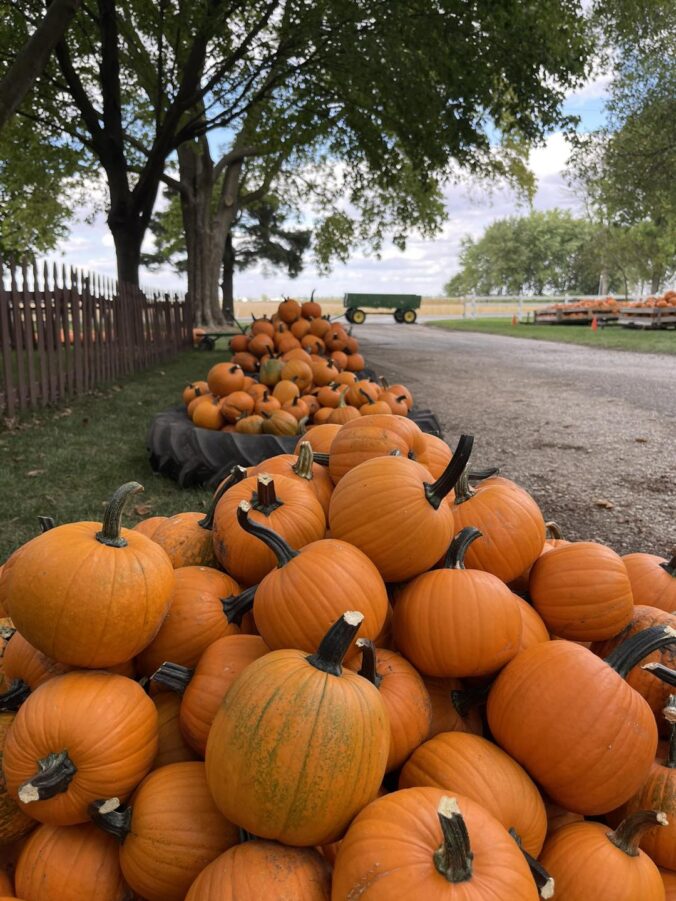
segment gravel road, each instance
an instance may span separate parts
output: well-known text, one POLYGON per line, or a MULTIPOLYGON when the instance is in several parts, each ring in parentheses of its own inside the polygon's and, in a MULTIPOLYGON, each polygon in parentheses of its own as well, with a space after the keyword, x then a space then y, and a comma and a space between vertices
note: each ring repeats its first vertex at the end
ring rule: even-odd
POLYGON ((535 497, 547 518, 558 522, 567 538, 606 542, 621 553, 643 550, 664 555, 676 545, 676 356, 636 354, 498 336, 443 331, 421 325, 409 326, 390 324, 375 320, 355 329, 369 365, 388 378, 401 380, 411 388, 419 405, 436 411, 449 444, 463 431, 476 435, 474 467, 500 466, 502 474, 516 480, 535 497))

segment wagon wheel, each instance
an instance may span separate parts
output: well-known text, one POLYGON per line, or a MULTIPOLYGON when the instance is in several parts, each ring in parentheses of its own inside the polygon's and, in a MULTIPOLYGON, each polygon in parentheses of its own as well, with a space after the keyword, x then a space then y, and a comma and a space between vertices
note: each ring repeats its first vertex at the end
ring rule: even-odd
POLYGON ((355 324, 363 324, 366 318, 366 314, 363 310, 359 309, 353 309, 351 322, 355 324))
POLYGON ((206 335, 202 337, 202 338, 198 346, 198 350, 203 351, 213 351, 215 347, 216 343, 215 339, 206 335))
POLYGON ((411 309, 408 309, 403 312, 403 317, 402 315, 403 321, 407 324, 414 324, 417 318, 417 314, 415 310, 411 309))
POLYGON ((347 308, 345 315, 346 318, 348 322, 352 323, 353 319, 352 320, 353 308, 347 308))
POLYGON ((403 314, 402 310, 398 309, 393 314, 395 321, 399 323, 403 322, 403 314))

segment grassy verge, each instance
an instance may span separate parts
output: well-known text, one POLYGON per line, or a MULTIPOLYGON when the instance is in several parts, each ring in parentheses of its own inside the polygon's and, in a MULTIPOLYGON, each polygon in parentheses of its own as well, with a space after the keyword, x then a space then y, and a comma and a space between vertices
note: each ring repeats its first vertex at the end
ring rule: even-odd
POLYGON ((600 348, 655 353, 676 354, 676 331, 647 331, 620 328, 616 326, 600 328, 595 332, 588 326, 571 326, 520 324, 513 326, 510 319, 496 319, 474 320, 442 320, 426 323, 431 326, 444 329, 468 332, 483 333, 564 343, 570 343, 600 348))
POLYGON ((21 421, 13 430, 0 431, 0 563, 18 546, 36 534, 38 514, 51 515, 60 523, 77 520, 100 520, 103 506, 113 489, 126 481, 137 480, 146 488, 132 505, 125 523, 131 526, 146 516, 171 514, 180 511, 204 509, 210 493, 201 489, 182 490, 170 479, 154 475, 148 463, 145 441, 150 420, 155 413, 179 401, 185 382, 204 377, 210 365, 223 359, 226 354, 217 350, 209 354, 187 351, 177 359, 90 396, 76 400, 66 409, 45 411, 21 421), (146 507, 150 510, 143 515, 133 509, 146 507))

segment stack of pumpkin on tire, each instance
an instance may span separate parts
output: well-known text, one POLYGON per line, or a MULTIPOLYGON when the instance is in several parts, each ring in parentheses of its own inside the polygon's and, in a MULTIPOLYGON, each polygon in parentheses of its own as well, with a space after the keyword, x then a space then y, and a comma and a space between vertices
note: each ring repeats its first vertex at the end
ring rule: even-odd
POLYGON ((534 499, 510 480, 470 469, 473 439, 463 435, 452 450, 405 418, 385 414, 311 429, 293 454, 271 458, 248 471, 237 468, 219 488, 207 516, 192 511, 122 529, 123 506, 141 487, 131 482, 115 492, 100 523, 83 522, 49 528, 12 554, 0 576, 0 601, 4 608, 0 745, 3 771, 0 890, 24 901, 124 900, 131 896, 149 901, 257 901, 261 898, 388 901, 392 898, 476 899, 601 898, 630 901, 672 898, 676 866, 676 795, 671 784, 676 756, 674 669, 676 561, 634 554, 624 560, 604 545, 547 538, 544 519, 534 499), (672 740, 658 749, 658 731, 672 740))
POLYGON ((189 384, 182 393, 188 414, 196 426, 209 429, 251 434, 295 435, 318 425, 329 423, 340 425, 362 416, 382 413, 406 416, 414 403, 411 393, 405 386, 381 384, 358 376, 365 364, 356 340, 339 325, 321 317, 321 307, 315 302, 300 304, 293 300, 286 300, 280 304, 278 313, 270 319, 263 318, 253 321, 250 336, 238 335, 231 339, 232 360, 212 366, 205 380, 189 384))

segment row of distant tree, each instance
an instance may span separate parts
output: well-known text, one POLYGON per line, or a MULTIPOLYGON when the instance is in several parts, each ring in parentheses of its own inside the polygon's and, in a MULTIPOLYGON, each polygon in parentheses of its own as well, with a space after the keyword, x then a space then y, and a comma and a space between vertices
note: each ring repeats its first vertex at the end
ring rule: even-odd
POLYGON ((508 0, 431 0, 384 4, 379 0, 55 0, 0 0, 0 253, 42 252, 56 246, 78 207, 105 212, 115 246, 119 279, 138 284, 141 263, 171 262, 183 269, 201 321, 211 325, 231 314, 232 271, 259 258, 297 273, 308 250, 320 267, 347 258, 358 246, 377 253, 389 239, 402 248, 409 233, 434 236, 444 221, 443 187, 451 178, 501 179, 528 197, 534 188, 527 153, 553 129, 575 127, 562 112, 562 100, 600 62, 612 68, 628 99, 619 90, 608 133, 628 135, 618 147, 617 170, 641 171, 633 209, 615 201, 611 183, 593 171, 604 141, 591 138, 589 196, 597 217, 612 227, 647 222, 666 232, 669 201, 658 209, 652 188, 673 156, 674 115, 669 116, 669 59, 673 58, 674 0, 596 0, 592 3, 508 0), (648 120, 655 143, 634 145, 648 120), (144 259, 141 245, 151 229, 155 251, 144 259), (655 60, 655 69, 643 68, 643 60, 655 60), (652 100, 662 90, 662 107, 652 100))

